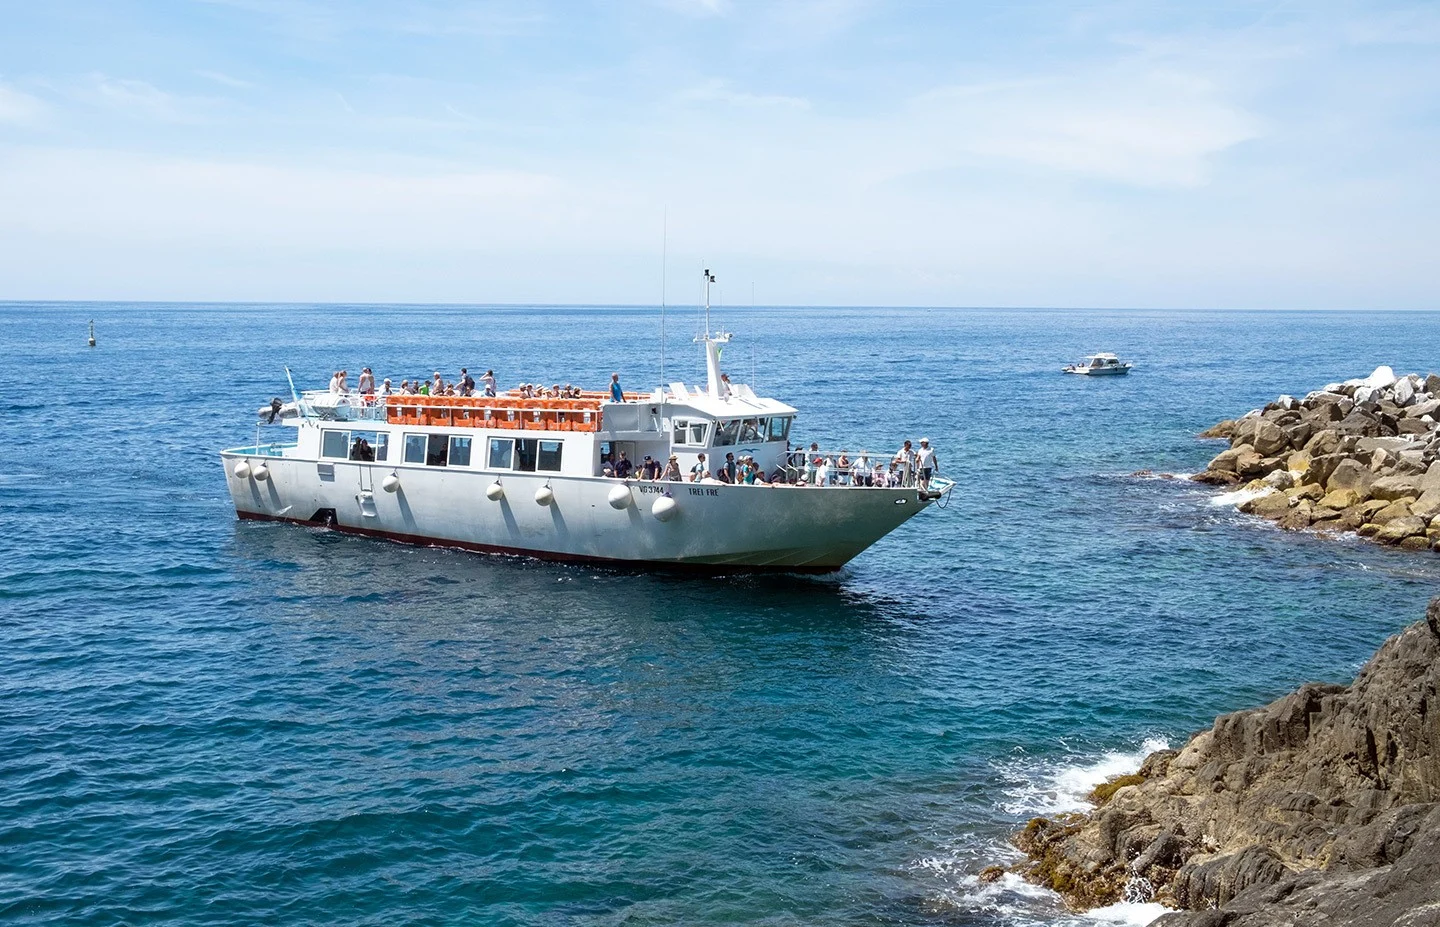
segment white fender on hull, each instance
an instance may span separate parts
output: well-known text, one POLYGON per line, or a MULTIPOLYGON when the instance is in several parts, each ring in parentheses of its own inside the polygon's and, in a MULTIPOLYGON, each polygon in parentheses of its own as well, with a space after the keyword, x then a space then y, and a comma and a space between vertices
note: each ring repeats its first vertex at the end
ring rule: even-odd
POLYGON ((672 497, 665 495, 657 499, 653 504, 651 510, 654 517, 661 522, 665 522, 674 517, 678 510, 678 505, 672 497))
POLYGON ((630 506, 633 500, 631 488, 626 485, 617 485, 610 490, 607 496, 608 503, 614 508, 618 510, 623 510, 630 506))
POLYGON ((240 461, 235 466, 233 470, 234 476, 238 479, 244 480, 250 477, 251 473, 251 468, 247 461, 240 461))
POLYGON ((487 487, 485 494, 488 499, 492 501, 499 501, 504 498, 505 492, 503 487, 498 479, 487 487))
POLYGON ((262 463, 253 468, 252 473, 255 480, 263 482, 269 479, 270 475, 269 467, 262 463))
POLYGON ((386 476, 382 482, 381 487, 385 492, 394 493, 400 488, 401 482, 397 474, 393 473, 386 476))
POLYGON ((554 492, 548 484, 539 488, 535 493, 534 498, 537 503, 543 506, 550 506, 554 500, 554 492))

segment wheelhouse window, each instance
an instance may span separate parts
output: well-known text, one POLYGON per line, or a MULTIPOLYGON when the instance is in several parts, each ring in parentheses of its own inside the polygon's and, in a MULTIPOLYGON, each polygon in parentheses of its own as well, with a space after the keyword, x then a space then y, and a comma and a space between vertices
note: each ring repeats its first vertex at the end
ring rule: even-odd
POLYGON ((708 422, 679 419, 673 423, 672 443, 681 446, 704 446, 708 435, 708 422))
POLYGON ((332 430, 327 430, 322 431, 322 439, 321 456, 327 458, 345 459, 349 458, 350 433, 346 431, 332 430))
POLYGON ((730 420, 717 423, 715 442, 715 446, 730 446, 737 443, 740 427, 740 420, 730 420))
POLYGON ((425 462, 427 466, 447 466, 447 454, 449 443, 449 436, 441 434, 433 434, 428 436, 426 456, 425 462))
POLYGON ((769 441, 783 441, 787 439, 791 421, 791 417, 774 416, 769 421, 769 441))
POLYGON ((489 444, 488 465, 489 469, 501 469, 506 470, 511 469, 514 449, 514 440, 507 438, 491 438, 489 444))
POLYGON ((764 433, 760 425, 760 420, 754 419, 746 419, 741 422, 739 433, 739 443, 750 443, 764 440, 764 433))
POLYGON ((422 434, 406 434, 404 440, 404 462, 410 464, 421 464, 426 463, 427 436, 422 434))
POLYGON ((449 466, 469 466, 471 458, 472 437, 452 436, 450 440, 449 453, 449 466))

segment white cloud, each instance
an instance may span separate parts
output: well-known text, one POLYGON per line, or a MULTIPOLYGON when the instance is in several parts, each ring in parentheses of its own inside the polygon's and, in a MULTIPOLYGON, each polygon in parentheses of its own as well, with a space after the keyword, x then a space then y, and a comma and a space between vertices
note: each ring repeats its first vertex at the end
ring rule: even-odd
POLYGON ((807 109, 810 105, 808 100, 796 96, 755 94, 731 89, 729 82, 721 79, 711 79, 693 87, 681 91, 675 94, 674 99, 681 102, 717 102, 739 107, 754 108, 770 108, 774 107, 798 109, 807 109))
POLYGON ((1067 173, 1140 186, 1194 186, 1206 182, 1209 161, 1229 148, 1260 135, 1260 119, 1223 99, 1207 81, 1164 70, 942 88, 923 95, 912 102, 909 117, 921 125, 916 134, 928 140, 937 159, 966 154, 1017 162, 1067 173))
POLYGON ((210 70, 195 70, 195 75, 233 89, 253 89, 258 85, 253 82, 233 77, 222 72, 210 70))
POLYGON ((31 121, 43 111, 44 107, 39 99, 4 84, 0 84, 0 123, 27 123, 31 121))

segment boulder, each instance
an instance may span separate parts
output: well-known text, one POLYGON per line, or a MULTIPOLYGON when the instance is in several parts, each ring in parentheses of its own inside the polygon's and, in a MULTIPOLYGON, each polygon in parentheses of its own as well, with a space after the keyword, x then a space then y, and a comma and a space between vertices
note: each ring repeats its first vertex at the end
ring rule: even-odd
POLYGON ((1292 487, 1295 483, 1295 479, 1288 470, 1282 467, 1272 470, 1263 477, 1262 481, 1267 485, 1275 489, 1282 490, 1286 490, 1292 487))
POLYGON ((1320 505, 1316 505, 1311 512, 1311 516, 1312 524, 1316 526, 1322 526, 1322 523, 1335 520, 1339 518, 1342 513, 1338 510, 1320 505))
POLYGON ((1381 436, 1384 432, 1380 421, 1373 415, 1357 408, 1335 425, 1335 429, 1342 434, 1357 435, 1369 437, 1381 436))
POLYGON ((1416 402, 1407 407, 1404 414, 1406 418, 1417 419, 1427 415, 1434 416, 1440 411, 1440 399, 1431 399, 1423 401, 1416 402))
POLYGON ((1347 488, 1353 489, 1362 496, 1368 497, 1369 489, 1374 477, 1370 470, 1355 460, 1347 458, 1339 461, 1326 479, 1325 485, 1328 491, 1347 488))
POLYGON ((1404 538, 1400 541, 1398 546, 1402 549, 1412 551, 1418 551, 1430 549, 1431 542, 1425 535, 1417 535, 1404 538))
MULTIPOLYGON (((1409 506, 1409 502, 1416 500, 1406 498, 1392 501, 1370 515, 1367 520, 1376 525, 1386 525, 1395 520, 1412 517, 1413 513, 1409 506)), ((1422 519, 1422 528, 1424 527, 1422 519)))
POLYGON ((1420 435, 1427 434, 1432 428, 1433 423, 1422 419, 1406 417, 1397 421, 1396 430, 1398 435, 1420 435))
POLYGON ((1289 511, 1292 502, 1283 492, 1273 491, 1264 495, 1250 499, 1240 505, 1240 511, 1266 518, 1277 519, 1289 511))
POLYGON ((1315 457, 1334 453, 1338 450, 1341 436, 1333 429, 1327 428, 1316 432, 1306 443, 1303 449, 1315 457))
MULTIPOLYGON (((1301 499, 1294 502, 1289 509, 1282 516, 1279 522, 1281 527, 1288 530, 1301 530, 1309 527, 1312 521, 1313 504, 1308 500, 1301 499)), ((1287 505, 1292 500, 1287 500, 1287 505)))
POLYGON ((1243 453, 1253 453, 1253 448, 1247 444, 1240 444, 1218 454, 1207 464, 1207 470, 1236 473, 1238 468, 1238 460, 1243 453))
POLYGON ((1331 491, 1323 496, 1319 501, 1319 505, 1336 510, 1344 510, 1356 505, 1363 501, 1356 490, 1349 488, 1342 488, 1331 491))
POLYGON ((1425 473, 1421 478, 1419 484, 1422 491, 1427 491, 1434 488, 1440 488, 1440 461, 1436 461, 1431 463, 1425 473))
POLYGON ((1385 365, 1380 365, 1370 375, 1356 382, 1355 385, 1375 389, 1381 389, 1393 385, 1397 378, 1392 368, 1385 365))
POLYGON ((1440 515, 1440 488, 1432 488, 1424 491, 1415 502, 1409 504, 1412 514, 1428 520, 1440 515))
POLYGON ((1301 484, 1293 486, 1285 491, 1288 497, 1292 499, 1307 499, 1313 501, 1317 501, 1325 495, 1323 488, 1314 484, 1301 484))
POLYGON ((1205 438, 1228 439, 1232 437, 1235 424, 1235 420, 1224 420, 1219 422, 1207 429, 1199 433, 1198 437, 1205 438))
POLYGON ((1391 398, 1397 406, 1404 407, 1412 403, 1415 397, 1415 385, 1407 376, 1397 380, 1391 389, 1391 398))
POLYGON ((1294 473, 1303 474, 1309 469, 1312 457, 1309 451, 1301 450, 1293 453, 1288 456, 1285 463, 1286 469, 1294 473))
POLYGON ((1320 427, 1319 423, 1307 419, 1283 426, 1290 446, 1298 448, 1303 448, 1307 441, 1320 427))
MULTIPOLYGON (((1374 480, 1370 485, 1369 494, 1370 498, 1391 501, 1405 497, 1415 497, 1421 494, 1420 483, 1419 479, 1409 476, 1383 476, 1374 480)), ((1384 450, 1377 450, 1376 454, 1384 454, 1384 450)))
POLYGON ((1225 471, 1207 470, 1189 477, 1193 481, 1209 485, 1232 485, 1239 482, 1239 476, 1232 471, 1225 471))
POLYGON ((1340 463, 1349 459, 1340 453, 1313 456, 1310 467, 1302 474, 1302 482, 1315 483, 1323 486, 1340 463))
POLYGON ((1429 393, 1434 394, 1440 394, 1440 377, 1433 373, 1427 375, 1424 381, 1424 390, 1429 393))
POLYGON ((1407 538, 1418 536, 1424 536, 1426 528, 1424 520, 1416 516, 1409 515, 1404 517, 1396 518, 1385 523, 1375 535, 1376 539, 1386 543, 1398 544, 1407 538))

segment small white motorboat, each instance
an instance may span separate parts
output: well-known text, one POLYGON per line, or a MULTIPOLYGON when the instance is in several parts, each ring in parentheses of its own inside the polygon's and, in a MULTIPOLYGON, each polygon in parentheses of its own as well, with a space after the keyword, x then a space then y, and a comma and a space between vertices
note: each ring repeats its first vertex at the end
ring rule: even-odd
POLYGON ((1114 353, 1098 353, 1093 355, 1085 357, 1081 362, 1062 368, 1063 372, 1072 374, 1109 376, 1114 375, 1126 375, 1133 366, 1129 362, 1122 363, 1114 353))

